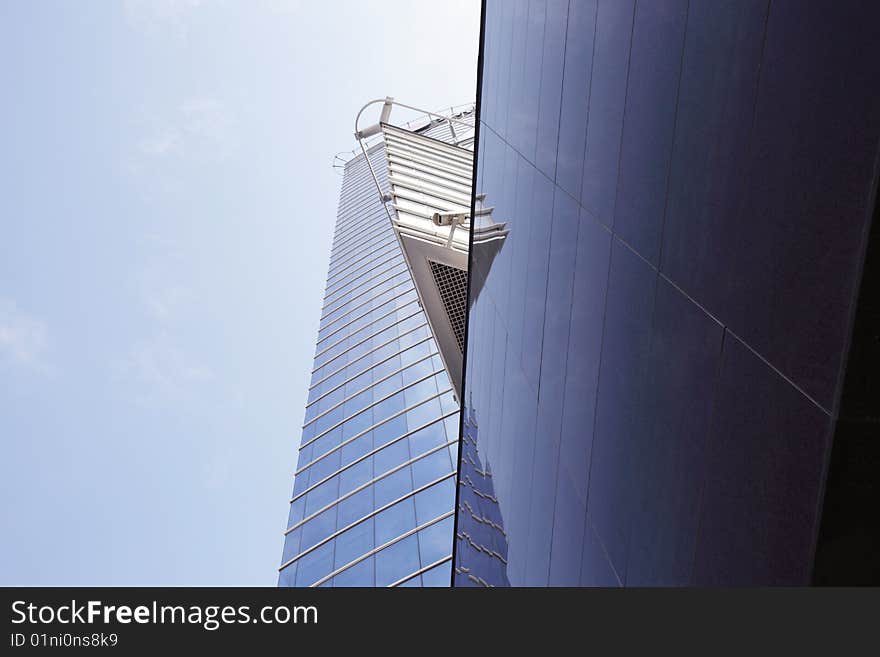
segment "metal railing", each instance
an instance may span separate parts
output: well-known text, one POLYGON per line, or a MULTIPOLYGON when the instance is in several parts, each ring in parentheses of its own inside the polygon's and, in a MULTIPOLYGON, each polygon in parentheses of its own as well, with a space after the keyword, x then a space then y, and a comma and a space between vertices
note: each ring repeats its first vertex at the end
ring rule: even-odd
MULTIPOLYGON (((418 131, 430 126, 432 121, 448 122, 453 139, 453 144, 458 145, 472 140, 473 136, 459 139, 453 127, 457 122, 473 130, 475 125, 457 117, 473 113, 475 106, 473 102, 455 105, 432 112, 401 103, 391 99, 390 103, 422 113, 414 118, 405 122, 398 126, 411 131, 418 131)), ((341 151, 335 154, 333 158, 332 166, 337 172, 341 176, 347 163, 361 154, 354 149, 348 151, 341 151)), ((382 140, 381 134, 373 134, 361 141, 362 152, 371 148, 382 140)), ((357 125, 361 114, 369 106, 380 102, 384 103, 390 99, 375 99, 362 107, 356 120, 356 138, 358 132, 357 125)))

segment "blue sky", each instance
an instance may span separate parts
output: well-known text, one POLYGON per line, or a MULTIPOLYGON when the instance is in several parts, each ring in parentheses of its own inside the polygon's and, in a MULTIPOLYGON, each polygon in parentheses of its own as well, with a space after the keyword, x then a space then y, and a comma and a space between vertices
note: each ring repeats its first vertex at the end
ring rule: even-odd
POLYGON ((387 95, 430 109, 474 99, 480 2, 178 0, 78 2, 17 0, 0 3, 0 119, 4 137, 0 165, 0 479, 3 493, 0 585, 271 585, 275 584, 340 181, 330 165, 335 152, 353 148, 353 118, 364 101, 387 95))

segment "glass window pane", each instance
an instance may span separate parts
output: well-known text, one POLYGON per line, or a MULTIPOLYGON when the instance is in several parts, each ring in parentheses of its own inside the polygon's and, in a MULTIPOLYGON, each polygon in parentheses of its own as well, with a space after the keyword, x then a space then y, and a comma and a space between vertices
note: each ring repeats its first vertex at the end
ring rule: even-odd
POLYGON ((415 512, 412 498, 408 498, 378 514, 375 519, 376 545, 381 545, 415 527, 415 512))
POLYGON ((345 370, 345 363, 340 361, 336 362, 324 369, 323 375, 331 374, 326 379, 322 385, 324 390, 330 390, 343 382, 347 377, 345 370))
POLYGON ((430 341, 423 341, 408 349, 401 354, 402 359, 404 364, 411 364, 436 352, 430 341))
POLYGON ((404 408, 404 396, 402 392, 400 392, 377 404, 373 407, 375 417, 380 420, 389 417, 404 408))
POLYGON ((310 473, 308 469, 295 476, 294 481, 293 496, 297 496, 307 489, 309 485, 310 473))
POLYGON ((284 563, 295 557, 300 551, 301 528, 297 528, 285 536, 282 559, 282 563, 284 563))
POLYGON ((319 579, 332 571, 333 553, 333 542, 331 541, 299 559, 296 580, 296 586, 301 587, 313 585, 319 579))
POLYGON ((335 450, 311 465, 307 471, 310 472, 310 481, 317 482, 340 469, 340 450, 335 450))
POLYGON ((345 416, 347 417, 371 404, 373 400, 372 389, 367 389, 351 398, 346 401, 343 406, 345 416))
POLYGON ((287 527, 290 527, 301 521, 304 517, 305 497, 301 497, 290 504, 288 523, 287 527))
POLYGON ((420 382, 408 388, 404 392, 406 406, 410 406, 437 393, 435 382, 433 376, 420 382))
POLYGON ((353 465, 341 473, 339 477, 340 481, 339 494, 341 496, 348 493, 369 481, 373 478, 372 456, 367 458, 353 465))
POLYGON ((336 506, 328 509, 314 518, 306 522, 302 527, 302 543, 301 550, 305 550, 313 546, 334 532, 336 528, 336 506))
POLYGON ((373 416, 371 409, 367 409, 347 420, 342 427, 342 440, 346 440, 356 435, 369 428, 373 423, 373 416))
POLYGON ((342 407, 336 407, 335 409, 331 410, 326 414, 322 416, 315 421, 315 426, 316 434, 319 434, 341 421, 344 417, 342 407))
MULTIPOLYGON (((306 408, 304 415, 303 422, 306 423, 310 423, 321 411, 321 402, 317 403, 306 408)), ((329 406, 325 407, 329 409, 329 406)))
POLYGON ((400 362, 400 356, 396 355, 387 360, 378 364, 372 369, 373 375, 373 380, 377 380, 382 377, 391 373, 399 369, 401 365, 400 362))
POLYGON ((310 462, 312 458, 312 445, 307 445, 309 446, 304 447, 299 450, 297 464, 297 469, 303 468, 306 464, 310 462))
POLYGON ((373 432, 367 432, 345 445, 341 448, 342 456, 342 463, 347 464, 352 462, 358 458, 369 452, 373 449, 373 432))
POLYGON ((451 587, 451 561, 441 564, 422 574, 422 583, 424 587, 451 587))
MULTIPOLYGON (((443 414, 452 413, 458 410, 458 406, 456 402, 452 391, 449 391, 440 396, 440 403, 443 414)), ((449 385, 448 379, 442 383, 438 381, 438 385, 449 385)), ((446 374, 443 374, 442 378, 446 378, 446 374)))
POLYGON ((419 314, 415 314, 400 322, 399 329, 400 334, 405 334, 416 328, 424 322, 424 318, 419 314))
POLYGON ((431 359, 425 359, 414 364, 402 372, 402 382, 404 386, 408 386, 421 378, 433 373, 435 371, 431 359))
POLYGON ((298 562, 295 562, 283 569, 279 574, 278 587, 291 587, 295 586, 298 562))
POLYGON ((379 508, 411 492, 412 490, 412 480, 409 465, 376 482, 373 487, 375 491, 375 500, 376 508, 379 508))
POLYGON ((452 472, 449 456, 447 450, 441 450, 430 455, 415 462, 411 465, 415 489, 431 482, 442 476, 452 472))
POLYGON ((334 587, 374 587, 374 558, 372 556, 337 574, 334 578, 334 587))
POLYGON ((336 539, 335 560, 334 568, 339 568, 349 563, 358 557, 372 550, 374 546, 373 521, 372 518, 355 526, 339 535, 336 539))
POLYGON ((417 524, 421 525, 453 509, 454 503, 454 478, 449 478, 419 493, 415 497, 417 524))
POLYGON ((314 406, 317 406, 319 412, 323 412, 333 407, 344 398, 344 390, 341 388, 337 388, 325 396, 314 406))
POLYGON ((451 463, 452 463, 453 470, 457 470, 459 462, 458 453, 458 442, 455 442, 448 447, 449 454, 451 463))
POLYGON ((320 437, 311 444, 314 456, 318 457, 324 454, 341 443, 342 429, 337 427, 320 437))
POLYGON ((406 415, 401 415, 389 420, 373 430, 374 438, 374 444, 377 448, 382 446, 394 439, 402 436, 407 433, 406 415))
POLYGON ((418 544, 415 536, 411 536, 379 552, 376 556, 376 586, 387 586, 419 569, 418 544))
POLYGON ((387 446, 378 452, 373 456, 376 476, 378 476, 399 465, 405 462, 410 458, 407 440, 403 439, 395 442, 387 446))
POLYGON ((339 480, 338 476, 335 476, 311 490, 306 496, 306 515, 311 515, 328 504, 336 500, 338 496, 339 480))
MULTIPOLYGON (((399 347, 396 341, 395 341, 378 348, 365 358, 370 358, 372 363, 378 363, 385 360, 385 359, 394 355, 398 352, 399 347)), ((392 368, 389 372, 394 371, 392 368)))
POLYGON ((447 440, 443 422, 436 422, 423 428, 412 434, 409 438, 411 455, 414 457, 422 454, 433 448, 444 444, 447 440))
POLYGON ((374 509, 373 504, 373 488, 371 486, 339 502, 337 506, 339 515, 337 527, 341 529, 346 526, 370 513, 374 509))
POLYGON ((369 370, 348 381, 344 387, 345 395, 348 396, 370 385, 374 379, 372 377, 373 371, 369 370))
MULTIPOLYGON (((405 335, 400 337, 400 344, 402 348, 414 345, 425 338, 429 337, 429 330, 427 326, 423 326, 405 335)), ((431 353, 428 349, 427 345, 423 343, 423 344, 413 350, 413 355, 420 354, 425 357, 431 353)))
POLYGON ((451 516, 422 530, 418 534, 421 567, 425 567, 452 554, 453 517, 451 516))
POLYGON ((410 429, 414 429, 419 427, 438 418, 442 415, 439 400, 435 398, 428 401, 406 412, 407 420, 407 424, 410 429))
MULTIPOLYGON (((400 390, 403 386, 401 373, 391 375, 391 376, 375 385, 373 389, 376 401, 384 397, 400 390)), ((385 416, 377 415, 377 417, 383 417, 385 416)))

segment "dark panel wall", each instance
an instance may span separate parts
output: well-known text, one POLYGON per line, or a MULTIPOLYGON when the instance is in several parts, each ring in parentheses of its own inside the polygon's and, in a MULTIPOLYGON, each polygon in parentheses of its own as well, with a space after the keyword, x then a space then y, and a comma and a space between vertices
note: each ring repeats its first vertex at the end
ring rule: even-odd
POLYGON ((875 207, 864 265, 839 413, 835 429, 814 572, 814 583, 821 585, 839 585, 880 584, 880 442, 880 202, 875 199, 875 207))
POLYGON ((471 277, 482 285, 471 306, 464 401, 468 417, 480 420, 469 449, 492 487, 507 549, 503 578, 496 563, 484 574, 472 558, 469 573, 497 585, 678 585, 805 584, 811 579, 829 459, 875 192, 880 116, 880 6, 873 2, 768 0, 488 0, 486 8, 477 189, 494 208, 492 220, 506 222, 510 232, 491 264, 474 249, 471 277))

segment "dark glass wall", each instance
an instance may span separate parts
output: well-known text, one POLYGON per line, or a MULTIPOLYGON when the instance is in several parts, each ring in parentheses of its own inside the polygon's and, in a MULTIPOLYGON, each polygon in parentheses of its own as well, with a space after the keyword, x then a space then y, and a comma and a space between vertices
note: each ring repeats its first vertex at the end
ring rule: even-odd
MULTIPOLYGON (((473 251, 465 392, 465 417, 480 421, 461 451, 490 487, 499 531, 464 533, 480 514, 459 504, 456 583, 535 585, 779 585, 808 583, 812 575, 826 479, 876 186, 880 104, 880 5, 874 2, 775 0, 490 0, 486 3, 477 183, 495 222, 506 222, 509 233, 491 264, 473 251), (475 558, 498 547, 498 532, 504 537, 504 560, 475 558)), ((462 480, 460 498, 471 494, 462 480)))

